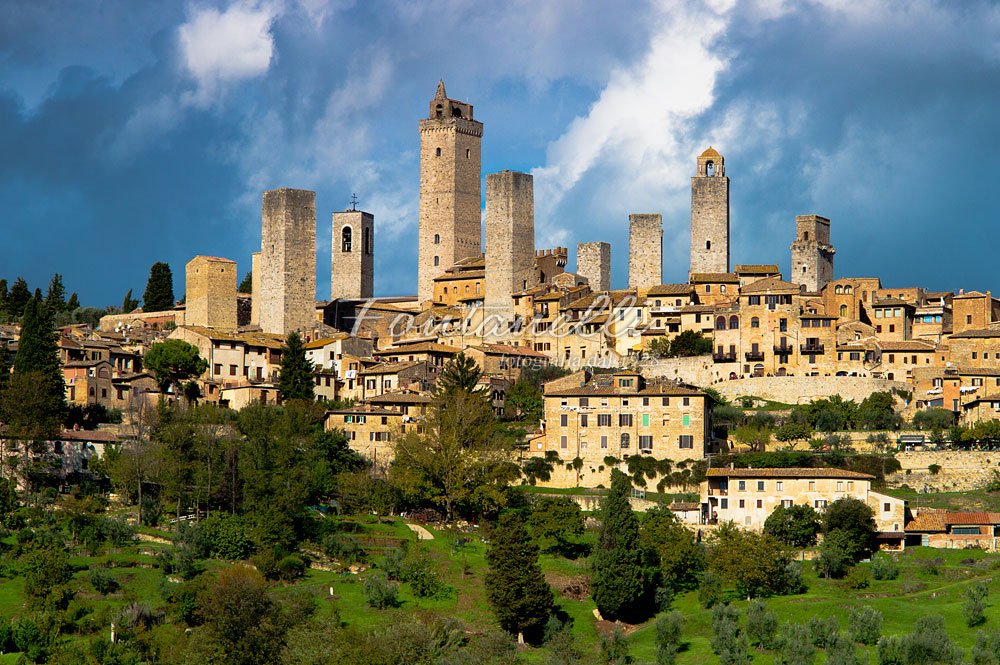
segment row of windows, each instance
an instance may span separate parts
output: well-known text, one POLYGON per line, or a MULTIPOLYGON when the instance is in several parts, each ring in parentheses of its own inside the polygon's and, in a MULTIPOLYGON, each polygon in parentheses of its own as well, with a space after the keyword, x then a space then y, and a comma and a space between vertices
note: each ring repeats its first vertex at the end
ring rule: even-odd
POLYGON ((806 319, 801 322, 803 328, 816 327, 816 328, 821 327, 827 328, 831 327, 832 319, 806 319))
MULTIPOLYGON (((737 485, 738 491, 747 491, 748 482, 752 484, 756 482, 756 491, 761 492, 766 490, 766 481, 762 480, 754 481, 738 480, 737 485)), ((778 492, 783 491, 783 481, 775 481, 774 490, 778 492)), ((808 487, 809 491, 816 491, 816 481, 808 481, 808 487)), ((837 480, 837 491, 844 491, 844 487, 845 481, 837 480)), ((847 491, 854 491, 854 481, 846 481, 847 491)))
MULTIPOLYGON (((618 421, 618 427, 632 427, 634 422, 633 414, 619 414, 618 421)), ((611 414, 597 414, 597 427, 610 427, 612 420, 611 414)), ((589 414, 580 414, 579 419, 580 427, 585 428, 589 426, 589 414)), ((642 427, 649 427, 651 419, 650 414, 641 414, 640 422, 642 427)), ((565 413, 560 414, 560 427, 568 427, 569 415, 565 413)), ((686 414, 682 416, 682 426, 690 426, 690 416, 686 414)), ((667 424, 667 419, 664 417, 663 424, 667 424)))
MULTIPOLYGON (((589 407, 590 398, 584 397, 580 397, 578 404, 581 407, 589 407)), ((632 385, 632 379, 620 379, 620 386, 629 387, 632 385)), ((649 406, 651 402, 651 398, 642 396, 641 401, 642 406, 649 406)), ((661 406, 670 406, 670 397, 661 397, 661 406)), ((681 402, 683 406, 690 406, 690 397, 682 397, 681 402)), ((630 402, 630 398, 622 398, 622 406, 629 406, 630 402)), ((601 401, 601 406, 608 406, 608 398, 602 396, 601 401)), ((569 406, 569 399, 561 399, 561 406, 565 407, 569 406)))
POLYGON ((884 308, 882 309, 875 309, 875 318, 883 318, 898 317, 902 316, 902 308, 884 308))
MULTIPOLYGON (((342 228, 342 252, 347 253, 352 252, 353 240, 353 230, 349 225, 342 228)), ((366 226, 363 230, 363 252, 366 254, 372 254, 371 229, 366 226)))
MULTIPOLYGON (((638 446, 640 451, 651 451, 653 448, 653 436, 641 435, 638 438, 638 446)), ((694 439, 693 435, 679 435, 677 441, 678 447, 682 449, 693 449, 694 439)), ((620 449, 628 449, 631 447, 631 436, 627 433, 622 433, 620 439, 620 449)), ((560 436, 560 449, 568 449, 568 436, 560 436)), ((607 449, 608 445, 608 436, 600 436, 600 449, 607 449)), ((581 450, 587 450, 587 443, 584 441, 580 441, 581 450)))

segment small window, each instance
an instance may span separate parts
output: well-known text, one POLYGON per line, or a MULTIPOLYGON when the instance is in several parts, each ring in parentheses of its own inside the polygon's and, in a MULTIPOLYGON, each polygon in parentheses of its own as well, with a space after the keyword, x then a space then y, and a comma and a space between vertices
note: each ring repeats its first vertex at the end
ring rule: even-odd
POLYGON ((352 242, 353 232, 350 226, 345 226, 342 230, 342 252, 349 253, 352 251, 352 242))
POLYGON ((765 482, 763 481, 757 481, 757 491, 764 491, 765 487, 765 482))
POLYGON ((434 237, 434 244, 440 244, 440 236, 439 234, 435 234, 434 237))
POLYGON ((471 158, 471 149, 466 149, 466 158, 469 159, 471 158))
POLYGON ((439 147, 437 148, 436 149, 436 156, 439 157, 441 156, 441 148, 439 147))
POLYGON ((433 265, 435 266, 439 266, 439 258, 438 256, 434 256, 433 261, 433 265))
POLYGON ((739 481, 738 482, 738 490, 741 491, 745 491, 746 487, 746 481, 741 480, 739 481))
POLYGON ((756 508, 759 509, 763 508, 763 502, 761 499, 757 499, 759 500, 756 500, 756 508))
POLYGON ((890 512, 891 510, 891 504, 887 502, 885 502, 883 508, 884 512, 890 512))

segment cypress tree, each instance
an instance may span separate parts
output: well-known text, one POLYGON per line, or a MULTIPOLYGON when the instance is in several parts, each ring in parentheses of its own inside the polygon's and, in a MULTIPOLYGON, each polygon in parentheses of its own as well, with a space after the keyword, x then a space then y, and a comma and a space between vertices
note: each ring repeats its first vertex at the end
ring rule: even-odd
POLYGON ((313 365, 306 355, 302 340, 298 332, 293 331, 288 335, 286 344, 282 349, 282 354, 278 385, 278 390, 281 400, 299 399, 314 400, 314 390, 313 365))
POLYGON ((61 311, 65 309, 65 288, 62 282, 62 277, 59 273, 55 273, 49 285, 45 301, 46 306, 53 312, 61 311))
POLYGON ((121 310, 123 314, 128 314, 135 310, 139 306, 139 301, 133 298, 132 297, 132 289, 129 290, 124 298, 121 310))
POLYGON ((490 546, 485 556, 490 568, 484 577, 486 597, 501 627, 508 632, 523 635, 530 640, 539 638, 553 609, 553 592, 545 580, 538 562, 538 547, 533 542, 522 520, 513 513, 504 513, 491 533, 490 546))
POLYGON ((637 613, 638 606, 645 589, 639 533, 639 524, 628 500, 629 482, 626 475, 616 469, 611 473, 611 487, 601 511, 602 522, 596 551, 591 563, 591 582, 592 596, 603 617, 608 620, 631 618, 637 613))
POLYGON ((167 263, 157 262, 152 265, 143 298, 143 312, 164 311, 174 309, 174 295, 172 285, 172 273, 167 263))
POLYGON ((0 311, 6 311, 7 309, 9 295, 8 292, 8 281, 5 279, 0 279, 0 311))
POLYGON ((24 309, 31 297, 27 282, 19 276, 12 286, 9 293, 7 301, 8 307, 8 314, 13 318, 18 319, 23 315, 24 309))
POLYGON ((445 364, 437 381, 435 391, 440 398, 455 391, 460 390, 470 393, 477 392, 477 386, 482 373, 475 360, 461 352, 445 364))
POLYGON ((78 298, 78 294, 74 292, 71 295, 66 305, 66 311, 71 312, 75 310, 80 307, 78 298))
POLYGON ((241 282, 238 288, 238 292, 246 294, 252 294, 252 270, 247 272, 245 276, 241 282))

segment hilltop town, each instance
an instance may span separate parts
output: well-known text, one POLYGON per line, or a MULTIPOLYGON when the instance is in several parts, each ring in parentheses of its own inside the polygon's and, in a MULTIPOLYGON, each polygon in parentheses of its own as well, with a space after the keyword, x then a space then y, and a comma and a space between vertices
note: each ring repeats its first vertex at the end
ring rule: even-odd
MULTIPOLYGON (((612 289, 611 245, 598 237, 577 244, 574 273, 568 247, 536 248, 533 175, 506 170, 482 175, 483 127, 471 104, 450 99, 441 81, 419 126, 420 176, 417 281, 391 296, 374 296, 377 219, 365 210, 317 211, 315 191, 282 187, 262 193, 260 250, 249 257, 193 256, 185 266, 183 299, 132 301, 87 323, 52 317, 70 310, 63 297, 23 294, 0 334, 0 515, 4 528, 2 576, 29 578, 14 601, 48 618, 47 639, 22 637, 30 618, 0 619, 0 651, 32 652, 37 662, 181 662, 235 662, 233 653, 270 654, 238 662, 411 662, 362 656, 396 644, 376 633, 345 633, 341 625, 365 616, 365 629, 404 606, 427 614, 412 634, 443 634, 441 650, 487 663, 517 652, 576 661, 574 640, 605 652, 636 645, 666 664, 700 662, 711 650, 727 663, 748 663, 750 621, 773 623, 752 645, 785 663, 810 664, 814 652, 877 654, 879 665, 925 665, 885 654, 944 626, 923 624, 883 649, 882 618, 853 607, 873 585, 885 598, 930 592, 961 585, 972 627, 998 615, 986 607, 1000 528, 1000 301, 985 290, 936 291, 923 285, 884 285, 878 275, 837 276, 834 220, 806 211, 787 223, 791 273, 731 253, 730 181, 723 154, 711 146, 691 158, 690 264, 686 283, 663 284, 663 223, 657 212, 628 215, 628 287, 612 289), (781 628, 759 598, 779 598, 782 617, 798 620, 790 599, 814 586, 829 617, 850 614, 850 638, 833 622, 781 628), (256 637, 226 621, 244 593, 264 598, 256 637), (329 298, 317 294, 317 242, 331 246, 329 298), (143 596, 116 597, 123 575, 110 572, 126 558, 143 596), (304 601, 271 593, 278 584, 303 592, 304 601), (183 659, 156 641, 171 631, 183 659), (93 646, 109 619, 112 646, 93 646), (901 569, 923 586, 896 584, 901 569), (732 608, 746 600, 747 629, 732 608), (138 660, 100 660, 126 651, 138 660), (242 284, 237 261, 250 260, 242 284), (810 656, 794 661, 791 644, 810 656)), ((994 658, 1000 642, 995 635, 974 647, 994 658)), ((910 628, 885 605, 887 627, 910 628)))

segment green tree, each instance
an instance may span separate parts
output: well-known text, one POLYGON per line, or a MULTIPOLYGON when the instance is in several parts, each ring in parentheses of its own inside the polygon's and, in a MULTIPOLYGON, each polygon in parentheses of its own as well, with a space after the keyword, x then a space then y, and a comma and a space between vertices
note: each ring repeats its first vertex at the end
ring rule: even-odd
POLYGON ((70 297, 66 304, 65 310, 69 312, 73 312, 80 307, 78 296, 78 294, 74 292, 70 297))
POLYGON ((758 597, 779 593, 783 590, 784 572, 789 560, 783 544, 771 535, 752 532, 744 532, 731 523, 726 523, 719 528, 709 556, 709 567, 729 581, 734 586, 741 597, 758 597))
POLYGON ((683 357, 709 354, 712 350, 712 342, 703 336, 701 332, 689 330, 685 330, 672 339, 670 346, 670 355, 676 357, 683 357))
POLYGON ((713 652, 719 656, 720 665, 748 665, 752 662, 749 653, 749 643, 746 633, 739 628, 739 612, 733 607, 727 604, 716 604, 712 612, 712 637, 711 644, 713 652))
POLYGON ((72 577, 72 569, 69 564, 66 552, 62 548, 48 547, 34 550, 23 558, 21 565, 21 572, 24 576, 24 592, 30 607, 38 609, 64 609, 69 599, 69 592, 65 587, 72 577))
POLYGON ((46 295, 45 304, 52 312, 64 311, 66 305, 65 298, 65 288, 62 281, 62 277, 59 273, 55 273, 51 281, 46 295))
POLYGON ((945 627, 944 618, 940 615, 922 616, 916 620, 913 631, 903 637, 900 649, 902 665, 956 665, 961 662, 961 651, 952 644, 945 627))
POLYGON ((985 601, 989 593, 989 586, 988 582, 982 582, 967 587, 964 593, 965 601, 963 608, 963 612, 967 626, 971 628, 982 624, 986 621, 985 612, 986 605, 985 601))
POLYGON ((484 391, 477 386, 482 372, 475 360, 461 352, 446 363, 439 376, 435 388, 435 395, 440 398, 458 391, 463 391, 467 393, 480 393, 484 391))
POLYGON ((812 643, 808 627, 801 623, 788 623, 783 626, 779 649, 776 658, 777 665, 814 665, 816 650, 812 643))
POLYGON ((695 542, 694 533, 680 522, 674 514, 665 507, 661 506, 645 512, 642 522, 640 537, 647 564, 658 569, 660 573, 662 584, 676 591, 692 590, 698 587, 699 577, 705 566, 705 558, 702 546, 695 542))
POLYGON ((490 545, 486 553, 486 560, 490 567, 484 578, 486 597, 501 627, 511 633, 522 635, 533 641, 541 637, 541 632, 553 610, 553 594, 544 577, 538 562, 538 548, 533 542, 521 519, 515 513, 504 513, 490 532, 490 545))
POLYGON ((173 310, 175 306, 172 278, 172 274, 168 264, 163 262, 157 262, 152 265, 143 298, 143 312, 149 312, 173 310))
POLYGON ((298 332, 293 331, 288 336, 285 344, 282 348, 281 364, 279 373, 278 388, 279 397, 284 401, 294 399, 314 400, 314 391, 313 364, 306 355, 302 340, 298 332))
POLYGON ((22 277, 18 277, 15 281, 11 288, 7 298, 7 313, 14 319, 21 319, 25 308, 32 296, 27 283, 22 277))
POLYGON ((610 639, 606 638, 602 638, 600 648, 600 661, 602 665, 630 665, 634 663, 634 659, 629 650, 628 645, 623 632, 620 626, 615 626, 610 639))
POLYGON ((634 617, 639 612, 640 601, 646 590, 642 564, 638 521, 629 502, 630 485, 626 475, 616 469, 611 472, 611 486, 601 508, 601 526, 596 550, 591 563, 591 586, 594 602, 604 618, 610 620, 634 617))
POLYGON ((656 665, 673 665, 676 661, 676 655, 680 649, 683 624, 682 615, 677 611, 662 615, 656 620, 655 627, 656 665))
POLYGON ((584 531, 583 515, 578 504, 568 497, 540 497, 535 501, 528 519, 528 527, 539 546, 545 550, 565 553, 569 551, 584 531))
POLYGON ((281 614, 280 607, 270 596, 267 583, 259 572, 246 566, 234 566, 222 570, 214 583, 207 588, 201 602, 206 628, 212 644, 217 648, 224 662, 234 665, 262 665, 279 662, 287 621, 281 614))
POLYGON ((802 549, 815 544, 821 526, 819 514, 810 506, 806 504, 796 504, 790 507, 779 506, 774 509, 765 522, 764 529, 765 533, 773 536, 790 547, 802 549))
POLYGON ((974 645, 970 652, 970 661, 971 665, 1000 665, 1000 630, 995 630, 989 633, 983 630, 978 631, 976 640, 974 645))
POLYGON ((668 337, 662 336, 653 339, 649 344, 648 351, 651 356, 658 358, 664 358, 670 356, 671 341, 668 337))
POLYGON ((506 395, 506 405, 510 408, 512 416, 518 419, 532 421, 537 421, 541 419, 543 414, 543 399, 540 391, 529 383, 523 380, 518 380, 506 395))
POLYGON ((872 509, 864 502, 854 498, 845 497, 835 501, 826 508, 823 517, 823 529, 824 537, 828 539, 833 531, 841 531, 845 537, 841 543, 848 555, 855 561, 870 557, 877 548, 877 530, 872 509))
POLYGON ((880 639, 883 619, 882 613, 868 605, 860 608, 852 608, 849 613, 848 622, 848 631, 854 641, 873 647, 880 639))
POLYGON ((861 661, 857 653, 854 641, 847 637, 844 633, 836 632, 831 635, 827 641, 826 648, 826 659, 825 664, 832 665, 860 665, 861 661))
POLYGON ((736 428, 732 434, 733 438, 739 443, 749 447, 751 451, 764 451, 768 443, 770 443, 772 431, 768 428, 759 428, 749 425, 743 425, 736 428))
POLYGON ((132 298, 132 289, 129 289, 123 300, 121 311, 124 315, 130 313, 136 309, 139 305, 139 300, 132 298))
POLYGON ((773 646, 778 627, 778 617, 765 603, 759 600, 751 600, 748 604, 746 615, 746 632, 750 644, 757 646, 762 651, 773 646))
POLYGON ((850 541, 850 536, 842 530, 835 530, 824 535, 824 539, 819 548, 819 556, 813 561, 817 571, 828 579, 833 578, 840 578, 844 576, 853 562, 851 552, 854 546, 850 541))
POLYGON ((784 424, 775 431, 774 436, 778 441, 793 444, 798 441, 802 441, 808 439, 812 434, 812 428, 808 423, 789 421, 784 424))
POLYGON ((159 343, 155 343, 147 353, 144 359, 144 366, 153 373, 161 390, 165 392, 169 386, 174 386, 175 394, 179 394, 181 382, 201 375, 207 369, 208 361, 200 357, 197 347, 179 339, 168 339, 159 343))
POLYGON ((247 272, 243 279, 240 283, 238 288, 238 292, 246 294, 252 294, 252 284, 253 286, 252 270, 247 272))

